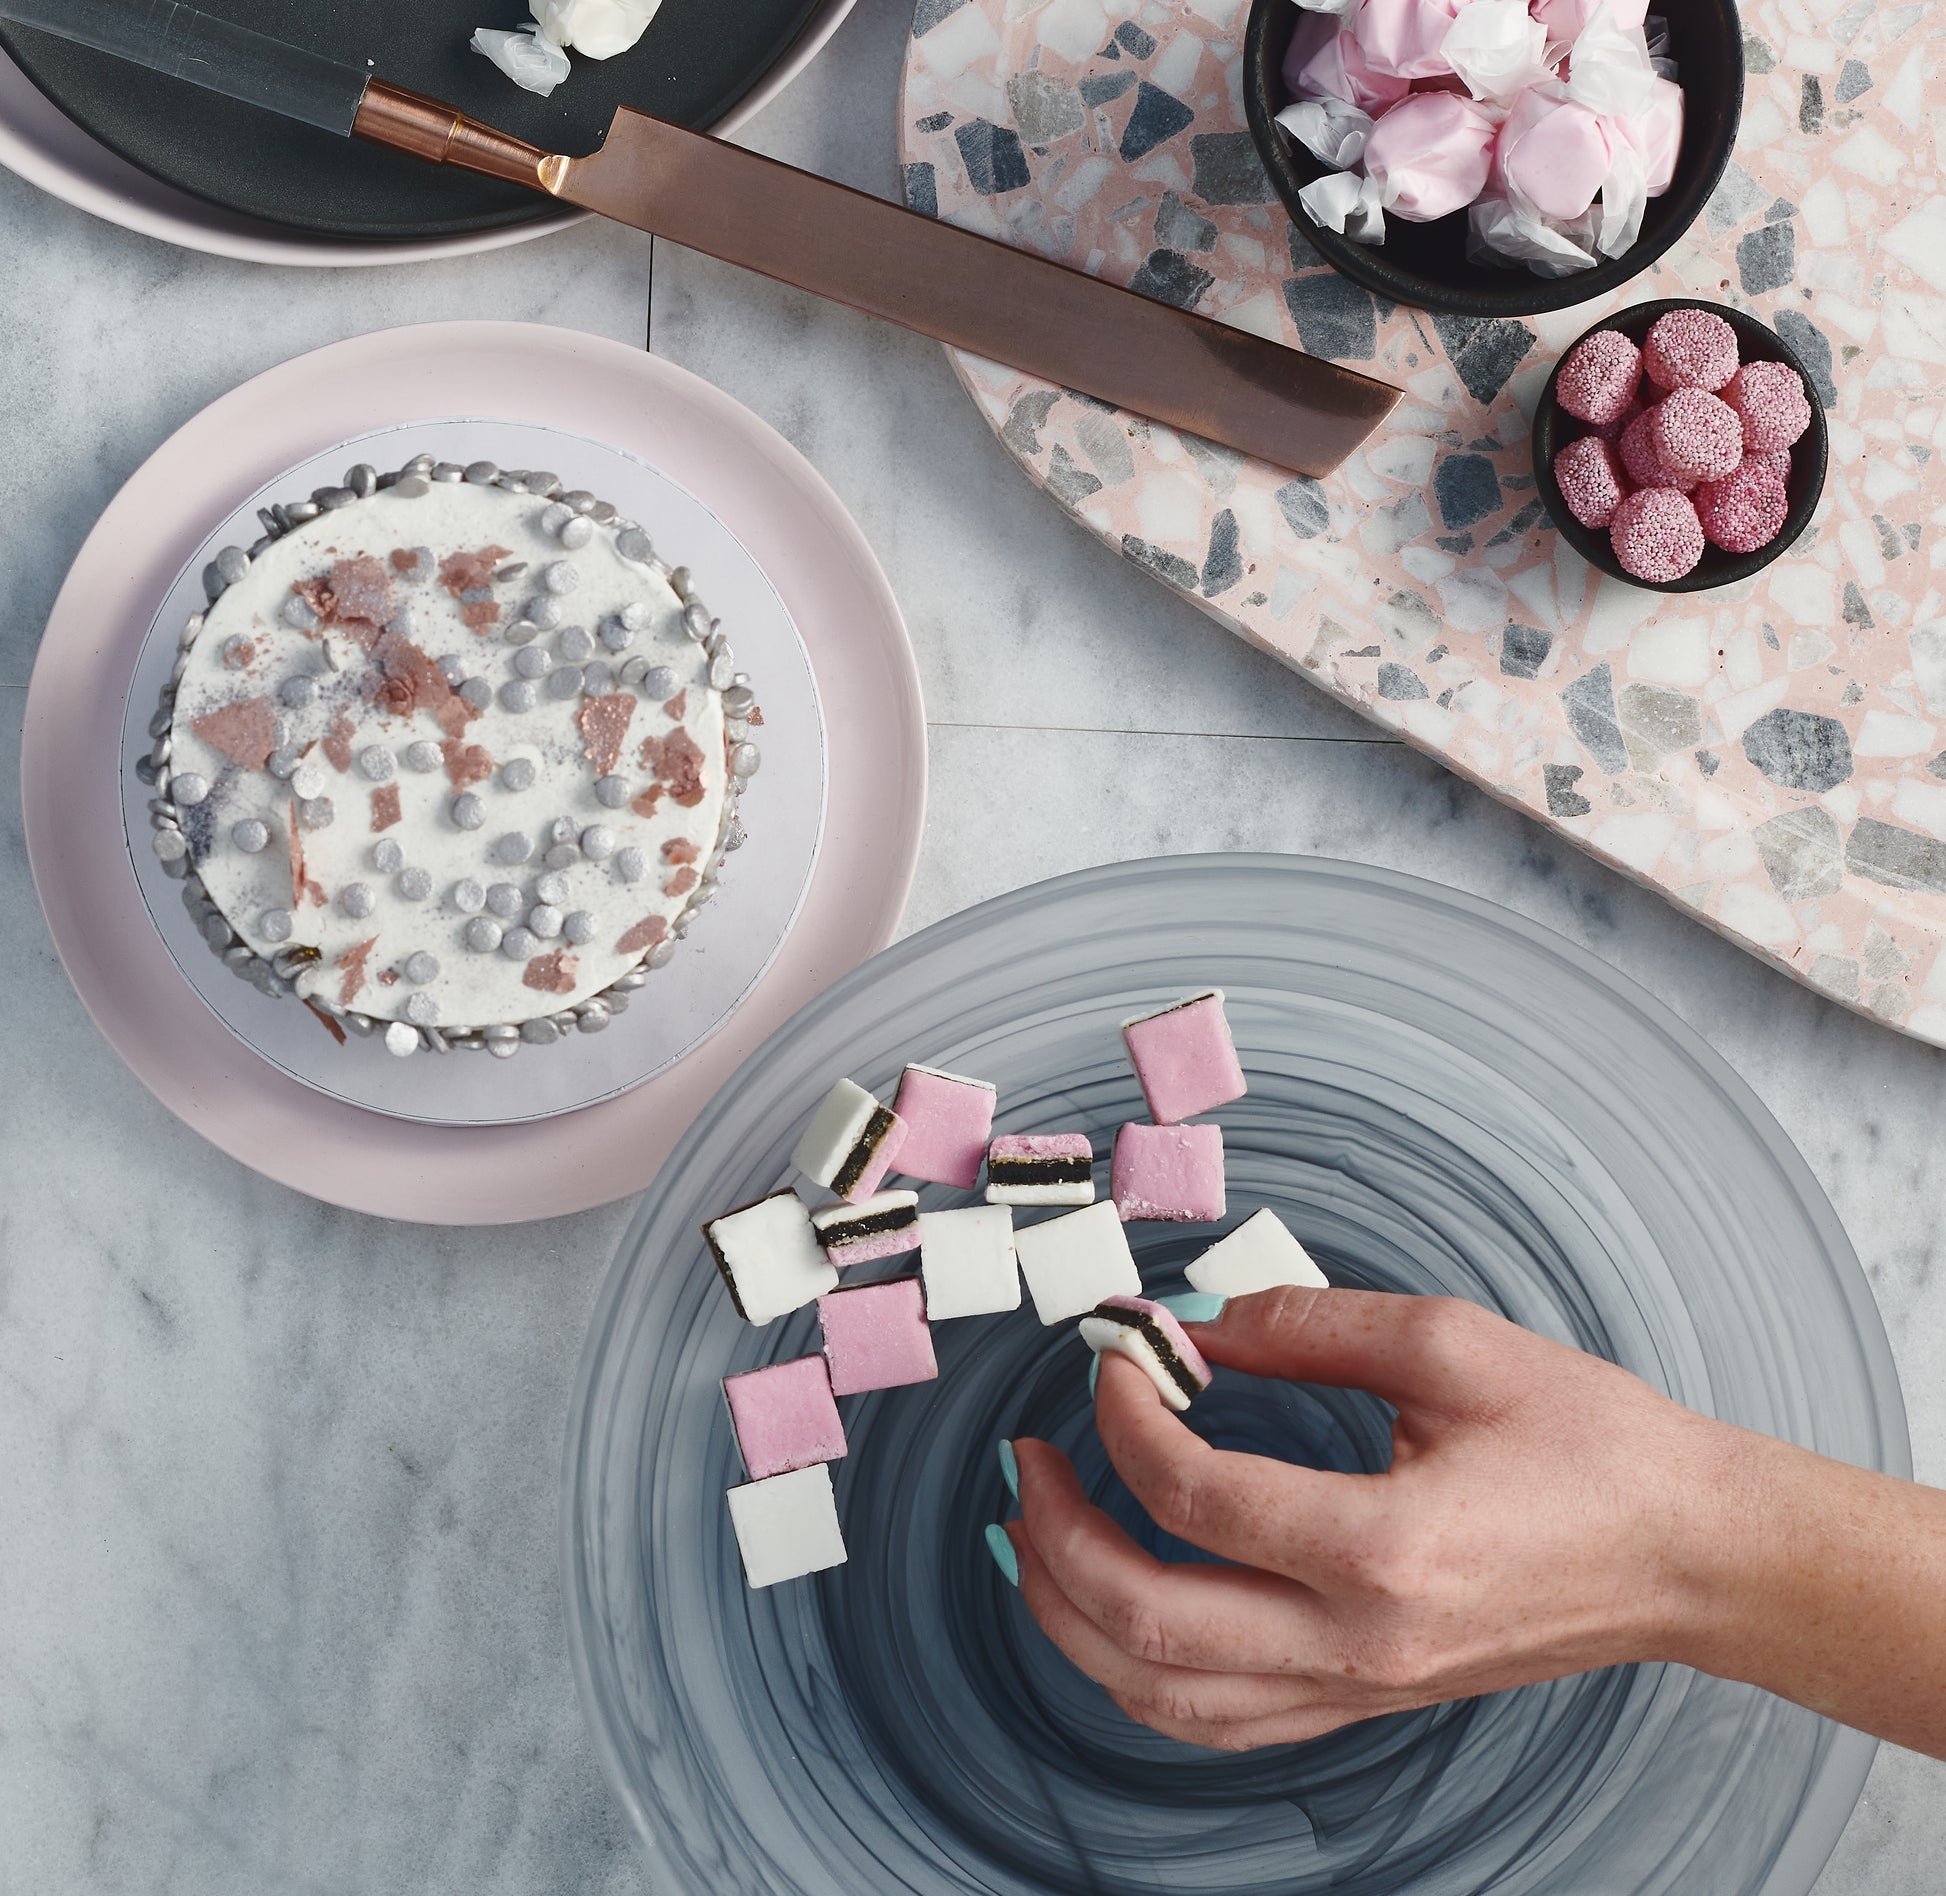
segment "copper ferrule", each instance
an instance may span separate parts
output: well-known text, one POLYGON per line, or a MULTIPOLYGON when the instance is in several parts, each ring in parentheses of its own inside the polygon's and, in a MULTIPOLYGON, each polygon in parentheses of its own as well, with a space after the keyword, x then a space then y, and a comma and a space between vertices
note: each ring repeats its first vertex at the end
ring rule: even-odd
POLYGON ((451 164, 551 193, 551 173, 559 167, 553 155, 471 119, 449 105, 375 78, 368 83, 352 127, 352 135, 406 152, 436 164, 451 164))

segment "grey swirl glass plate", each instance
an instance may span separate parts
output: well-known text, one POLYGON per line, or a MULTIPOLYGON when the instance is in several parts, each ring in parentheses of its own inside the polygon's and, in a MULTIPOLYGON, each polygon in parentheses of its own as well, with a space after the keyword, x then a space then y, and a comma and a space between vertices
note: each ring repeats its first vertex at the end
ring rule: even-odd
MULTIPOLYGON (((1420 881, 1356 865, 1272 856, 1211 856, 1116 865, 1045 883, 956 916, 877 956, 779 1029, 705 1109, 642 1202, 598 1303, 569 1422, 564 1548, 572 1657, 601 1760, 644 1841, 657 1892, 831 1896, 887 1891, 1382 1896, 1805 1896, 1861 1791, 1874 1743, 1757 1692, 1668 1667, 1624 1668, 1357 1726, 1304 1746, 1227 1757, 1176 1746, 1128 1723, 1043 1640, 978 1544, 983 1525, 1007 1512, 994 1444, 1030 1432, 1066 1446, 1103 1503, 1165 1552, 1104 1462, 1088 1417, 1083 1346, 1024 1312, 939 1326, 940 1380, 849 1402, 849 1457, 834 1468, 849 1565, 759 1594, 744 1589, 721 1495, 740 1476, 717 1379, 816 1346, 808 1312, 758 1332, 734 1317, 697 1236, 702 1219, 781 1183, 800 1122, 837 1074, 884 1091, 908 1058, 997 1081, 1001 1130, 1090 1129, 1097 1151, 1141 1108, 1116 1027, 1136 1007, 1209 984, 1223 986, 1252 1092, 1224 1112, 1232 1220, 1271 1204, 1341 1284, 1463 1295, 1622 1363, 1691 1406, 1870 1467, 1909 1472, 1904 1415, 1884 1331, 1855 1256, 1808 1168, 1745 1085, 1663 1006, 1578 949, 1512 914, 1420 881)), ((1192 1420, 1212 1440, 1341 1468, 1381 1466, 1388 1416, 1372 1398, 1220 1376, 1192 1420)), ((1150 1292, 1175 1290, 1206 1229, 1130 1227, 1150 1292)))

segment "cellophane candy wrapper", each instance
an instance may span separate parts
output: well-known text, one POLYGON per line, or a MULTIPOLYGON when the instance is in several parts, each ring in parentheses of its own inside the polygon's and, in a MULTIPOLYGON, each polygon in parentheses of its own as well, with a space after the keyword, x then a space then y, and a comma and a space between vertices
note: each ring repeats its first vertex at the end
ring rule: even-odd
POLYGON ((544 98, 570 76, 570 62, 565 51, 541 35, 535 24, 515 30, 480 28, 472 35, 471 48, 485 56, 517 85, 544 98))
POLYGON ((1420 222, 1467 210, 1469 255, 1475 262, 1521 265, 1550 278, 1571 275, 1623 254, 1639 241, 1648 201, 1670 188, 1682 142, 1683 98, 1665 19, 1649 17, 1641 0, 1296 0, 1306 13, 1283 69, 1295 101, 1277 122, 1334 174, 1304 187, 1299 200, 1320 224, 1370 245, 1385 241, 1386 213, 1420 222))

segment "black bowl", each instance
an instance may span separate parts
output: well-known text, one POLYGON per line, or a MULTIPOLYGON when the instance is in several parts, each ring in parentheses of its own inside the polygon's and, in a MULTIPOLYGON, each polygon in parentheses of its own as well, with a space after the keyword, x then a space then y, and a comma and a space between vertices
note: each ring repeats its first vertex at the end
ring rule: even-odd
POLYGON ((1608 530, 1586 528, 1572 515, 1551 473, 1554 452, 1588 428, 1559 407, 1555 392, 1561 364, 1558 360, 1540 398, 1532 428, 1537 492, 1553 524, 1592 566, 1632 586, 1657 592, 1688 593, 1719 587, 1749 577, 1775 560, 1798 539, 1809 523, 1824 486, 1828 462, 1828 432, 1823 408, 1813 381, 1796 353, 1771 329, 1748 314, 1725 305, 1690 299, 1671 299, 1633 306, 1586 331, 1615 329, 1640 345, 1658 316, 1677 309, 1703 309, 1724 318, 1736 330, 1741 361, 1772 360, 1786 363, 1802 377, 1811 408, 1811 425, 1791 450, 1791 471, 1786 486, 1788 512, 1775 539, 1750 554, 1733 554, 1707 544, 1700 564, 1684 577, 1670 582, 1648 582, 1628 573, 1614 555, 1608 530))
POLYGON ((1623 255, 1566 278, 1545 278, 1520 265, 1501 267, 1472 263, 1466 255, 1467 217, 1463 211, 1426 224, 1388 217, 1386 243, 1369 247, 1318 225, 1300 203, 1298 192, 1329 169, 1275 125, 1275 116, 1289 101, 1280 68, 1302 13, 1292 0, 1253 0, 1244 46, 1244 103, 1252 138, 1274 188, 1300 231, 1323 258, 1345 276, 1394 303, 1475 318, 1515 317, 1569 307, 1618 289, 1660 257, 1700 215, 1729 160, 1740 122, 1744 77, 1742 35, 1734 0, 1661 0, 1685 96, 1685 127, 1674 179, 1668 192, 1649 201, 1638 241, 1623 255))

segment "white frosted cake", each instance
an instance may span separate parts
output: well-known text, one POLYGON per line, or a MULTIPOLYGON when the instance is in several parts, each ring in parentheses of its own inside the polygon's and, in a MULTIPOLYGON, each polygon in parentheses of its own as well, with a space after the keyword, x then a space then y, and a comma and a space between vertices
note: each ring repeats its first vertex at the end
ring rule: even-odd
POLYGON ((647 974, 671 958, 695 911, 714 894, 723 853, 741 843, 737 792, 756 767, 754 694, 684 569, 664 564, 641 527, 550 475, 438 463, 423 455, 393 476, 354 467, 343 486, 261 511, 267 533, 252 549, 226 548, 204 574, 210 607, 190 621, 140 769, 153 784, 154 847, 217 953, 267 993, 302 1000, 342 1032, 381 1033, 394 1053, 481 1046, 500 1054, 605 1026, 647 974))

